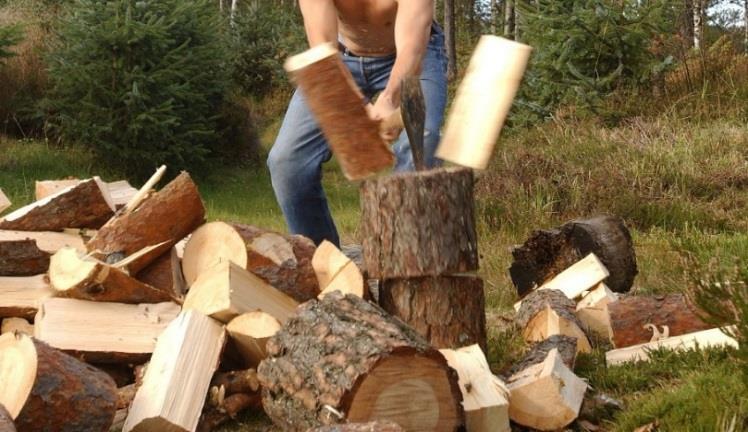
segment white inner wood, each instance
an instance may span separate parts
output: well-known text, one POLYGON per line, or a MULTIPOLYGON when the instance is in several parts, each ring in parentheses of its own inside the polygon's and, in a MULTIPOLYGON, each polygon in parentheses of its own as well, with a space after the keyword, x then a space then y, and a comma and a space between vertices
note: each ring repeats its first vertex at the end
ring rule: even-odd
POLYGON ((37 368, 37 354, 32 341, 28 336, 14 333, 6 333, 0 337, 0 403, 6 408, 13 419, 17 417, 22 409, 33 387, 36 378, 37 368))
POLYGON ((222 222, 212 222, 202 226, 192 234, 184 249, 182 265, 185 280, 190 287, 202 272, 215 266, 222 261, 231 260, 244 269, 247 264, 247 252, 245 243, 232 226, 222 222))

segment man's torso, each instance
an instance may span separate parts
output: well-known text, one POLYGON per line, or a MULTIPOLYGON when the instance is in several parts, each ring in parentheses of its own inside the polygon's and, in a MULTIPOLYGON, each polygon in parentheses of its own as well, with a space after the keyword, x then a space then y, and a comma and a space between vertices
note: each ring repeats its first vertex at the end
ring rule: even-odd
POLYGON ((338 13, 338 28, 342 41, 351 52, 363 56, 383 56, 395 53, 395 43, 394 28, 398 5, 397 0, 334 0, 338 13))

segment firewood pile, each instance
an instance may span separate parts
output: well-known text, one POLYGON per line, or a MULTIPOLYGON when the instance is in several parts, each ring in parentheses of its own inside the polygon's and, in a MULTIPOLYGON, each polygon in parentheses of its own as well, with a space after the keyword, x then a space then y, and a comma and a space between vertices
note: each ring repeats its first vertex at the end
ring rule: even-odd
POLYGON ((525 357, 502 377, 493 374, 487 361, 483 282, 476 274, 479 261, 474 219, 472 170, 449 168, 379 178, 362 182, 363 263, 357 264, 328 241, 316 247, 309 239, 225 221, 205 222, 205 208, 196 186, 185 172, 155 192, 162 170, 138 191, 124 182, 106 183, 97 178, 38 182, 36 201, 0 218, 0 431, 42 431, 209 431, 246 410, 263 410, 282 431, 510 431, 510 423, 536 430, 558 430, 577 419, 589 385, 573 373, 576 355, 607 343, 614 347, 605 355, 609 364, 647 359, 648 350, 736 343, 699 319, 698 312, 683 295, 620 296, 631 288, 637 269, 630 234, 620 219, 610 216, 572 221, 556 229, 538 231, 516 249, 510 273, 522 299, 517 304, 516 323, 530 347, 525 357))

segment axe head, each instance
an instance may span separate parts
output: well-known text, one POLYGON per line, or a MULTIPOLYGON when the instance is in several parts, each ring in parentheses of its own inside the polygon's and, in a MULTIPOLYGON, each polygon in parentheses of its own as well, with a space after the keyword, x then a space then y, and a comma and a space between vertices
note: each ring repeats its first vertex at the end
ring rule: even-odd
POLYGON ((340 164, 344 174, 350 181, 366 178, 392 166, 394 162, 394 155, 379 133, 379 122, 370 118, 365 108, 365 99, 359 90, 349 70, 345 67, 335 46, 331 44, 321 44, 290 58, 285 62, 285 69, 291 76, 303 93, 307 104, 317 120, 323 133, 340 164))

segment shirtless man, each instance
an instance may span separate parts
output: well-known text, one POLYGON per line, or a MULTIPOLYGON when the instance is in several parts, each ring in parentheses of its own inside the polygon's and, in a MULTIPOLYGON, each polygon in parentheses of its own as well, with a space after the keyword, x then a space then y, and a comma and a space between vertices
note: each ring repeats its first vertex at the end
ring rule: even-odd
MULTIPOLYGON (((329 42, 338 43, 342 59, 365 96, 370 99, 379 94, 369 114, 376 119, 387 118, 399 105, 401 80, 409 75, 420 74, 426 109, 424 152, 426 165, 430 167, 440 164, 434 157, 445 107, 447 91, 446 71, 447 67, 442 30, 433 20, 433 0, 299 0, 307 37, 310 47, 329 42)), ((316 121, 305 103, 303 95, 297 90, 293 95, 278 136, 268 158, 273 188, 291 233, 307 236, 317 244, 326 239, 339 246, 339 239, 321 183, 322 175, 322 164, 332 157, 331 151, 316 121)), ((393 148, 396 156, 395 171, 413 170, 413 162, 407 135, 402 131, 393 148)))

